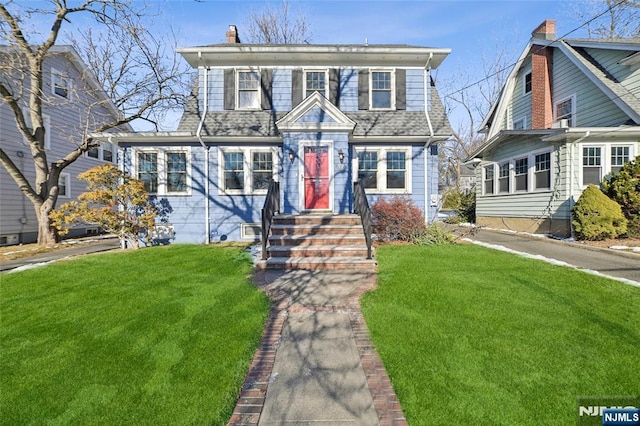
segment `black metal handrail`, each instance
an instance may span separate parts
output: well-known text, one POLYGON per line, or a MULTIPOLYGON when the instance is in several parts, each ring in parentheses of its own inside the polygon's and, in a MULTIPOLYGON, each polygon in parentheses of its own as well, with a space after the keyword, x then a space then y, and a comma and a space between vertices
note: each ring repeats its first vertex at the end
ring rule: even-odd
POLYGON ((372 259, 372 213, 367 198, 363 183, 360 180, 354 183, 354 213, 359 214, 362 224, 365 236, 367 247, 367 259, 372 259))
POLYGON ((267 243, 273 217, 275 214, 280 212, 280 196, 279 183, 272 179, 271 178, 269 185, 264 206, 262 209, 262 218, 261 229, 262 233, 261 237, 262 249, 262 259, 267 260, 267 243))

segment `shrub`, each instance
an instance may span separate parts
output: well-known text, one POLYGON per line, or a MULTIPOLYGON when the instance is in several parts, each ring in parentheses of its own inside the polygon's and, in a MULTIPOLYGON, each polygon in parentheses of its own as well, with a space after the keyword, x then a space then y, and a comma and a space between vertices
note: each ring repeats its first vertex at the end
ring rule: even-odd
POLYGON ((437 245, 446 244, 450 244, 454 243, 454 239, 453 235, 445 230, 442 226, 437 223, 434 223, 426 228, 425 231, 414 241, 418 244, 425 245, 435 244, 437 245))
POLYGON ((455 211, 455 217, 447 219, 447 222, 456 223, 464 222, 475 223, 475 209, 476 205, 475 196, 475 191, 461 191, 456 189, 449 192, 445 195, 443 206, 445 208, 455 211))
POLYGON ((620 205, 606 196, 599 188, 593 185, 589 185, 584 191, 576 203, 572 210, 573 219, 573 224, 577 238, 583 240, 602 240, 608 238, 613 238, 626 233, 627 227, 627 221, 622 212, 620 205))
POLYGON ((633 161, 626 163, 618 173, 604 180, 602 185, 603 191, 606 195, 620 205, 623 213, 628 221, 627 234, 630 236, 640 236, 640 155, 633 161))
POLYGON ((395 196, 388 200, 384 197, 380 197, 372 206, 373 222, 373 229, 379 239, 389 241, 403 241, 412 242, 425 232, 425 224, 423 212, 417 207, 409 197, 403 196, 395 196))

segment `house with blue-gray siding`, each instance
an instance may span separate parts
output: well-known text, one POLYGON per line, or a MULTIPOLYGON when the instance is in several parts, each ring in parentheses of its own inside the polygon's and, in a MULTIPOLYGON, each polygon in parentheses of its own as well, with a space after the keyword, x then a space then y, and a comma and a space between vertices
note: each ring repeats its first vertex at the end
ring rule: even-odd
POLYGON ((371 203, 381 196, 405 195, 424 211, 427 222, 435 217, 438 199, 438 143, 450 137, 451 129, 431 74, 450 53, 450 49, 401 45, 273 45, 240 43, 235 26, 230 26, 226 42, 207 46, 183 48, 177 50, 197 72, 196 82, 176 131, 149 133, 114 133, 93 136, 118 144, 121 168, 143 181, 162 209, 161 219, 173 227, 176 242, 250 241, 259 238, 261 214, 270 180, 279 182, 280 213, 295 215, 305 213, 346 214, 354 211, 354 182, 361 180, 371 203))
POLYGON ((604 178, 620 170, 624 164, 640 154, 640 39, 557 39, 555 35, 555 21, 547 20, 536 29, 508 78, 497 101, 481 125, 487 137, 485 142, 467 161, 476 165, 476 215, 478 224, 503 229, 571 236, 571 209, 588 184, 600 185, 604 178))

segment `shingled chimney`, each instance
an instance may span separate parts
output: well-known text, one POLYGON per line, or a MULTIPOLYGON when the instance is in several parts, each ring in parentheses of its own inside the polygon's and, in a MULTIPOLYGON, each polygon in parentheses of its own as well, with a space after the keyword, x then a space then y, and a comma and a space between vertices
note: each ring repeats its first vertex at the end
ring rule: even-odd
MULTIPOLYGON (((531 81, 532 129, 543 129, 550 128, 553 122, 553 112, 551 95, 552 91, 553 48, 548 46, 544 46, 533 44, 531 48, 531 62, 532 66, 531 81)), ((546 20, 532 32, 533 39, 546 40, 555 40, 555 20, 546 20)))
POLYGON ((226 43, 241 43, 236 26, 234 25, 229 25, 229 28, 226 33, 226 43))

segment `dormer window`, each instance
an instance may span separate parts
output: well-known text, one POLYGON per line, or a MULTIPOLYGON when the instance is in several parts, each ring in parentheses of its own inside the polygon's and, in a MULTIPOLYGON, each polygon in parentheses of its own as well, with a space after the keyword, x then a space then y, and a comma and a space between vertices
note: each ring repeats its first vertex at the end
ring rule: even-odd
POLYGON ((371 71, 371 85, 370 89, 371 109, 393 109, 393 73, 390 71, 371 71))
POLYGON ((71 86, 69 78, 53 68, 51 72, 52 76, 52 93, 63 98, 69 98, 71 86))
POLYGON ((326 97, 327 95, 326 88, 327 90, 327 80, 326 71, 305 71, 305 98, 309 96, 314 92, 318 92, 322 95, 326 97))
POLYGON ((256 71, 238 71, 238 99, 237 104, 239 109, 260 109, 261 105, 260 96, 260 74, 256 71))

